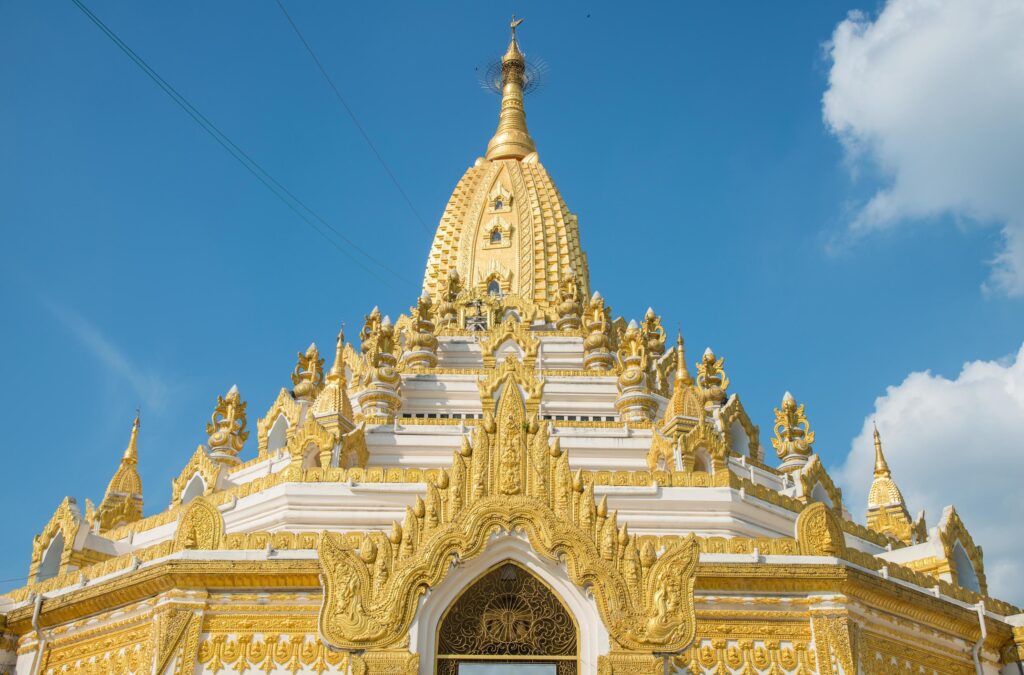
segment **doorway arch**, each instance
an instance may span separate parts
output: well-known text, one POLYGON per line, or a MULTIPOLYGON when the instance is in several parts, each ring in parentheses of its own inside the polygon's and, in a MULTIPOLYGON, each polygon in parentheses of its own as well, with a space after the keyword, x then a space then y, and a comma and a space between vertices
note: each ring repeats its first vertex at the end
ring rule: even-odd
POLYGON ((465 587, 445 611, 438 625, 435 650, 437 675, 456 675, 500 673, 513 666, 518 671, 555 675, 576 675, 579 671, 579 628, 574 617, 559 597, 544 581, 513 560, 507 559, 489 569, 465 587))
POLYGON ((421 657, 419 675, 433 675, 436 659, 437 631, 446 612, 473 582, 498 565, 512 561, 529 571, 551 589, 574 618, 579 629, 578 644, 578 673, 597 673, 599 658, 609 652, 610 645, 608 632, 601 620, 595 599, 589 591, 576 585, 569 577, 562 563, 539 556, 522 532, 501 532, 492 535, 486 549, 479 555, 469 560, 459 562, 440 584, 431 588, 421 600, 415 617, 410 627, 410 649, 421 657))

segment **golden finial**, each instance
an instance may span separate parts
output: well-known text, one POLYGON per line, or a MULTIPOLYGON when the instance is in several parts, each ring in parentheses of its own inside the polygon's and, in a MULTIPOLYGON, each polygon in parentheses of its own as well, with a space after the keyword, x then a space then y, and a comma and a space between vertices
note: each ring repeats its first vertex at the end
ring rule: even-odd
POLYGON ((137 408, 137 413, 133 423, 128 445, 123 456, 123 461, 133 464, 137 464, 138 458, 137 439, 140 422, 140 412, 137 408))
POLYGON ((337 337, 335 359, 331 369, 326 378, 326 382, 343 382, 345 378, 344 338, 344 325, 343 323, 337 337))
POLYGON ((516 30, 523 20, 513 17, 510 25, 512 34, 508 48, 502 59, 502 100, 497 130, 488 144, 486 158, 490 160, 503 159, 521 159, 536 151, 534 142, 527 129, 523 100, 523 90, 526 83, 525 76, 525 59, 517 44, 516 30))
POLYGON ((509 60, 517 58, 521 60, 523 56, 518 47, 516 35, 516 30, 520 24, 525 20, 521 18, 517 19, 513 13, 510 24, 511 34, 511 38, 508 49, 503 57, 503 62, 509 60))
POLYGON ((693 382, 692 378, 687 369, 685 358, 685 353, 683 337, 680 330, 677 334, 676 359, 676 387, 683 386, 690 386, 693 382))
POLYGON ((873 420, 873 432, 875 451, 876 456, 875 460, 874 477, 890 477, 891 473, 883 453, 882 444, 877 426, 873 420))

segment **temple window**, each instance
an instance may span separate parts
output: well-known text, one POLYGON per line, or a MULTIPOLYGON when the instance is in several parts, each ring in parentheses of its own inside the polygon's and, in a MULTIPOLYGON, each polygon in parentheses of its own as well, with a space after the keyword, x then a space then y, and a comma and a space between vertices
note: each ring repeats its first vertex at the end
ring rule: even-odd
POLYGON ((496 296, 501 296, 501 291, 500 284, 495 280, 491 280, 487 287, 487 291, 489 295, 496 296))
POLYGON ((977 593, 981 592, 979 580, 973 564, 962 544, 958 540, 953 549, 952 557, 956 570, 956 579, 958 584, 963 588, 977 593))
POLYGON ((302 468, 305 469, 320 467, 319 449, 311 443, 306 449, 303 455, 303 459, 302 468))
POLYGON ((499 210, 503 208, 504 208, 504 203, 501 197, 499 197, 495 199, 494 206, 495 210, 499 210))
POLYGON ((201 496, 205 493, 206 487, 205 483, 199 474, 195 474, 189 481, 182 493, 181 498, 181 504, 184 505, 196 497, 201 496))
POLYGON ((496 229, 491 232, 490 237, 490 242, 493 244, 502 242, 502 235, 500 230, 496 229))
POLYGON ((286 446, 287 442, 288 421, 283 415, 277 418, 272 426, 268 435, 267 448, 268 453, 277 451, 286 446))
POLYGON ((694 459, 693 471, 710 473, 710 464, 709 459, 705 451, 703 449, 696 452, 694 459))
POLYGON ((822 485, 821 483, 816 483, 810 494, 811 500, 824 503, 831 508, 834 506, 833 502, 828 493, 822 485))
POLYGON ((64 552, 65 544, 63 533, 58 532, 51 541, 42 557, 36 576, 36 582, 40 582, 50 578, 54 577, 59 573, 61 561, 64 552))

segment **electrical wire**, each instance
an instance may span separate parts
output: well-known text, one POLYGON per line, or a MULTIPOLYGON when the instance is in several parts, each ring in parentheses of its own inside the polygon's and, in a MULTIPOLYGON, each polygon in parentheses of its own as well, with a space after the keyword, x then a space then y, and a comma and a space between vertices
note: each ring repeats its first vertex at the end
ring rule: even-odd
POLYGON ((300 208, 304 210, 323 226, 332 232, 352 249, 405 284, 415 288, 415 284, 361 248, 307 205, 234 142, 136 53, 111 29, 80 0, 71 0, 83 13, 98 28, 207 133, 271 192, 313 229, 342 253, 365 271, 388 285, 395 287, 391 282, 366 265, 314 222, 300 208))
POLYGON ((321 61, 283 4, 282 0, 274 0, 319 70, 321 74, 361 135, 399 192, 424 231, 431 236, 432 231, 421 216, 408 195, 402 187, 397 178, 379 151, 332 79, 321 61))

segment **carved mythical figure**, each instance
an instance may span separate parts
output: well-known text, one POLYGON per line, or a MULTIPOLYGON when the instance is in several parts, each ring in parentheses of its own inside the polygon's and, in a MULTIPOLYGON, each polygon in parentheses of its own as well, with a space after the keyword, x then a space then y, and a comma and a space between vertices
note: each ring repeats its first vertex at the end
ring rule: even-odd
POLYGON ((438 305, 437 312, 442 327, 458 323, 458 308, 456 303, 459 296, 463 289, 463 283, 460 275, 457 270, 451 269, 446 279, 441 280, 440 296, 441 300, 438 305))
POLYGON ((559 330, 574 330, 579 328, 581 323, 580 316, 582 310, 579 297, 579 283, 574 269, 570 266, 565 272, 559 286, 559 294, 560 302, 557 308, 559 318, 556 325, 559 330))
POLYGON ((584 341, 584 354, 583 365, 587 370, 602 371, 611 370, 614 364, 614 360, 611 351, 612 340, 609 334, 611 325, 611 310, 606 306, 603 297, 596 291, 591 298, 585 311, 587 336, 584 341))
POLYGON ((435 326, 432 319, 433 311, 432 300, 425 290, 418 300, 416 307, 411 310, 411 326, 406 335, 405 350, 403 359, 411 368, 428 368, 437 365, 437 356, 438 342, 435 332, 435 326))
POLYGON ((370 339, 378 333, 382 322, 382 316, 379 307, 375 306, 368 315, 364 315, 364 325, 360 332, 361 348, 362 353, 366 354, 375 344, 370 339))
POLYGON ((648 339, 635 321, 631 321, 619 341, 618 358, 622 369, 617 381, 620 394, 615 404, 623 420, 628 422, 650 420, 657 411, 657 403, 650 392, 648 372, 648 339))
POLYGON ((793 470, 805 464, 813 451, 814 433, 810 428, 805 412, 803 403, 798 405, 792 394, 786 392, 783 398, 781 409, 774 409, 775 415, 774 436, 772 443, 782 464, 779 469, 786 470, 793 470))
POLYGON ((305 401, 312 401, 319 392, 324 383, 324 359, 320 357, 315 343, 309 346, 305 353, 298 353, 297 364, 292 375, 292 381, 294 386, 293 393, 296 400, 305 401))
POLYGON ((657 360, 664 354, 665 350, 666 334, 662 326, 660 317, 656 314, 652 308, 648 308, 641 326, 641 331, 647 351, 652 360, 657 360))
POLYGON ((706 405, 719 405, 725 401, 729 380, 723 368, 724 358, 717 358, 709 346, 705 351, 701 361, 697 365, 698 370, 697 383, 701 390, 702 398, 706 405))
POLYGON ((218 396, 216 406, 211 418, 211 422, 207 424, 206 431, 209 435, 208 444, 213 458, 218 460, 222 457, 226 459, 235 458, 242 449, 245 442, 249 436, 246 426, 246 403, 241 400, 237 386, 233 386, 225 397, 218 396))
POLYGON ((364 414, 393 418, 398 409, 401 400, 399 394, 401 379, 396 367, 398 358, 395 353, 397 344, 394 327, 389 317, 385 316, 381 319, 379 309, 375 308, 367 317, 360 335, 362 339, 361 350, 364 354, 365 368, 361 378, 362 390, 357 395, 364 414))

